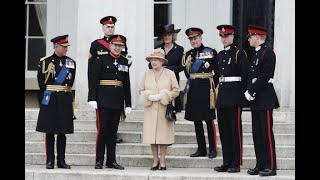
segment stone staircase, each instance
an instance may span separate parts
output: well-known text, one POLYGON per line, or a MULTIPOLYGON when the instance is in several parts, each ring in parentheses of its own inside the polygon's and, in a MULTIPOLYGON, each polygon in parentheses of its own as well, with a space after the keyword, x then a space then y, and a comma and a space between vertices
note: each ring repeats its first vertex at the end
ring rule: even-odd
MULTIPOLYGON (((93 110, 84 108, 80 110, 76 110, 75 133, 67 136, 66 162, 72 166, 72 170, 57 169, 51 170, 45 169, 44 134, 35 131, 38 113, 39 109, 25 109, 25 147, 26 179, 30 180, 41 179, 53 179, 57 178, 57 175, 65 177, 61 179, 97 179, 93 177, 104 179, 120 179, 143 179, 145 178, 154 179, 250 179, 259 178, 259 176, 250 176, 246 174, 247 169, 255 166, 255 157, 251 129, 251 117, 250 112, 243 112, 242 119, 243 123, 243 163, 241 173, 232 174, 228 173, 218 173, 212 170, 212 168, 222 164, 221 144, 219 134, 217 134, 218 146, 218 156, 214 159, 210 159, 206 157, 190 158, 189 155, 196 151, 197 146, 193 123, 189 121, 184 120, 184 112, 178 114, 175 129, 175 144, 168 147, 167 160, 168 171, 162 173, 156 172, 152 172, 149 170, 152 160, 150 145, 141 143, 142 139, 143 110, 134 110, 127 119, 126 122, 120 122, 118 134, 125 142, 117 145, 117 162, 127 168, 123 171, 110 169, 94 170, 95 156, 95 140, 96 136, 95 113, 93 110), (134 176, 128 175, 134 172, 138 174, 134 176), (96 174, 91 176, 91 173, 96 174)), ((276 146, 278 173, 277 179, 294 179, 295 169, 295 111, 274 111, 274 131, 276 146)))

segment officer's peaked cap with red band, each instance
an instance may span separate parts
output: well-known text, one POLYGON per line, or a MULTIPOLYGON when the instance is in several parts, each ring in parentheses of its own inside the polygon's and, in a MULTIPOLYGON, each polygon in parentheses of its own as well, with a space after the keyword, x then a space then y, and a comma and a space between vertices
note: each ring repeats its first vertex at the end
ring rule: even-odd
POLYGON ((267 34, 267 30, 265 28, 258 26, 253 25, 249 25, 248 28, 248 35, 265 35, 267 34))
POLYGON ((112 35, 110 38, 110 43, 120 45, 125 45, 126 41, 126 37, 122 35, 112 35))
POLYGON ((236 28, 234 26, 230 25, 222 24, 224 25, 221 25, 217 26, 217 28, 219 31, 219 35, 221 36, 225 36, 234 34, 234 32, 236 28))
POLYGON ((103 17, 100 21, 101 24, 103 25, 107 24, 109 26, 114 26, 117 20, 117 18, 113 16, 105 16, 107 17, 103 17))
POLYGON ((68 42, 68 35, 61 35, 63 36, 58 36, 52 39, 51 38, 51 42, 55 45, 59 45, 63 46, 67 47, 65 46, 70 46, 70 44, 68 42))
POLYGON ((189 38, 195 37, 199 35, 202 35, 203 34, 203 30, 199 28, 193 27, 189 28, 185 31, 185 33, 188 37, 189 38))

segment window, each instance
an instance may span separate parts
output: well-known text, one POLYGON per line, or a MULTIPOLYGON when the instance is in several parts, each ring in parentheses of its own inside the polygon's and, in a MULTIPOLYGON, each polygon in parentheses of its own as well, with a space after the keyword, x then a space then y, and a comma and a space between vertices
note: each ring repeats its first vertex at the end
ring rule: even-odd
POLYGON ((172 23, 172 0, 154 0, 154 46, 158 45, 159 44, 163 42, 161 41, 157 41, 156 39, 158 35, 157 28, 160 25, 164 25, 172 23))
POLYGON ((37 70, 37 66, 40 58, 46 56, 46 33, 47 11, 47 0, 25 0, 25 65, 26 77, 28 73, 32 74, 37 70))

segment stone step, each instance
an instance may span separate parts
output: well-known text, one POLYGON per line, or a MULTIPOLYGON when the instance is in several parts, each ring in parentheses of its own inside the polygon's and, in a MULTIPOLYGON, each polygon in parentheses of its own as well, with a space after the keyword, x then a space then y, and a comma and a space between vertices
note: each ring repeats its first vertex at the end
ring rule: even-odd
MULTIPOLYGON (((75 131, 75 133, 73 134, 67 134, 67 141, 70 142, 95 142, 96 140, 96 131, 75 131)), ((175 144, 196 144, 196 139, 195 132, 176 132, 175 135, 175 144)), ((122 138, 126 143, 141 143, 142 141, 142 132, 120 131, 118 133, 118 137, 122 138)), ((295 134, 274 134, 275 138, 275 141, 276 145, 290 145, 294 146, 295 144, 295 134)), ((33 141, 44 141, 45 135, 44 133, 37 132, 33 130, 26 130, 25 133, 25 140, 26 142, 33 141)), ((253 144, 253 142, 252 133, 243 133, 243 144, 245 145, 250 144, 248 145, 253 144)), ((218 140, 217 144, 221 144, 220 141, 219 133, 217 133, 217 140, 218 140)), ((206 135, 208 133, 205 133, 205 137, 206 135)))
MULTIPOLYGON (((150 145, 146 144, 136 143, 121 143, 117 145, 117 149, 116 147, 117 154, 122 155, 151 155, 151 150, 150 145)), ((86 143, 80 142, 67 142, 66 153, 73 154, 95 154, 95 143, 93 142, 86 143)), ((168 147, 167 155, 180 156, 188 156, 193 153, 197 150, 197 144, 174 144, 168 147)), ((295 146, 287 146, 276 146, 276 156, 280 158, 295 158, 295 146)), ((25 152, 30 153, 41 153, 45 152, 45 147, 44 142, 25 142, 25 152)), ((255 157, 254 147, 253 145, 243 145, 243 157, 255 157)), ((222 152, 221 145, 218 145, 218 156, 222 156, 222 152)))
MULTIPOLYGON (((222 164, 222 157, 217 157, 214 159, 210 159, 207 157, 198 157, 192 158, 188 156, 166 156, 166 164, 168 168, 212 168, 218 166, 222 164)), ((117 155, 116 160, 119 164, 125 167, 150 167, 152 163, 152 155, 117 155)), ((66 154, 66 162, 71 165, 77 165, 94 166, 95 162, 95 154, 66 154)), ((45 154, 43 153, 25 153, 25 163, 35 165, 44 165, 46 161, 45 154)), ((291 170, 295 169, 295 158, 277 158, 277 168, 284 170, 291 170)), ((255 157, 243 157, 243 163, 242 168, 246 168, 246 169, 254 167, 256 163, 255 157)))
MULTIPOLYGON (((237 173, 220 173, 216 172, 209 168, 169 168, 165 171, 151 171, 146 167, 126 167, 123 171, 112 169, 93 169, 93 166, 72 166, 72 169, 45 169, 43 165, 25 165, 25 180, 92 180, 178 180, 176 179, 185 180, 252 180, 261 180, 261 176, 252 176, 247 174, 247 169, 241 169, 241 172, 237 173)), ((267 179, 286 180, 295 180, 295 170, 277 170, 277 176, 269 177, 267 179)))
MULTIPOLYGON (((275 110, 273 113, 274 122, 289 122, 294 123, 295 121, 295 111, 287 110, 282 111, 280 110, 275 110)), ((91 110, 81 109, 75 109, 75 114, 78 120, 94 120, 96 116, 95 111, 91 110)), ((25 111, 25 120, 34 120, 38 118, 38 116, 39 108, 26 108, 25 111)), ((127 121, 133 121, 142 120, 143 118, 143 110, 133 110, 131 114, 128 116, 127 121)), ((251 121, 251 113, 248 111, 244 111, 242 114, 242 121, 251 121)), ((183 120, 184 120, 184 116, 185 112, 183 110, 182 112, 177 114, 177 117, 178 121, 183 120)))
MULTIPOLYGON (((119 131, 129 131, 142 132, 143 130, 143 121, 128 121, 124 122, 120 122, 119 125, 119 131)), ((274 133, 289 134, 294 134, 295 132, 295 124, 293 123, 289 123, 277 122, 273 124, 273 129, 274 133)), ((94 120, 75 120, 74 123, 74 129, 80 131, 95 131, 96 129, 96 121, 94 120)), ((177 121, 175 125, 175 131, 178 132, 194 132, 194 126, 193 122, 188 121, 184 120, 185 121, 177 121)), ((25 120, 25 129, 28 130, 35 130, 36 128, 37 121, 35 120, 25 120)), ((244 133, 248 133, 252 132, 252 123, 250 122, 242 122, 242 128, 244 133)), ((206 123, 204 122, 203 123, 205 132, 206 130, 206 123)), ((215 122, 217 130, 218 132, 218 124, 216 120, 215 122)))

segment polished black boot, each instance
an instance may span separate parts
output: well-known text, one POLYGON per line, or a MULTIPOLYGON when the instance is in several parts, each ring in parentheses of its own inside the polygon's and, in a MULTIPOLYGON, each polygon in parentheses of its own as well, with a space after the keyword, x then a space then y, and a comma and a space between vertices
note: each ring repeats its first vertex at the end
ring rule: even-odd
POLYGON ((226 172, 230 166, 231 165, 225 164, 223 164, 223 165, 215 167, 214 168, 215 171, 220 172, 226 172))
POLYGON ((208 158, 212 159, 216 157, 217 155, 218 154, 214 151, 209 151, 208 156, 208 158))
POLYGON ((250 168, 248 169, 247 174, 252 175, 258 175, 260 171, 259 169, 255 167, 256 168, 251 169, 253 168, 250 168))
POLYGON ((265 169, 259 172, 260 177, 261 176, 273 176, 277 175, 276 170, 269 169, 265 169))
POLYGON ((124 170, 124 167, 118 164, 116 163, 118 162, 114 162, 110 164, 106 164, 106 165, 108 168, 112 168, 122 170, 124 170))
POLYGON ((240 167, 239 166, 235 166, 233 167, 229 167, 227 170, 227 172, 231 173, 235 173, 240 172, 240 167))
POLYGON ((103 167, 103 162, 98 161, 97 163, 96 161, 95 168, 96 169, 102 169, 103 167))
POLYGON ((207 153, 205 152, 196 151, 196 152, 190 155, 190 157, 203 157, 207 155, 207 153))
POLYGON ((67 164, 66 163, 64 160, 62 161, 57 162, 57 164, 58 168, 71 169, 71 166, 67 164))
POLYGON ((54 169, 54 161, 48 161, 46 165, 46 169, 54 169))

